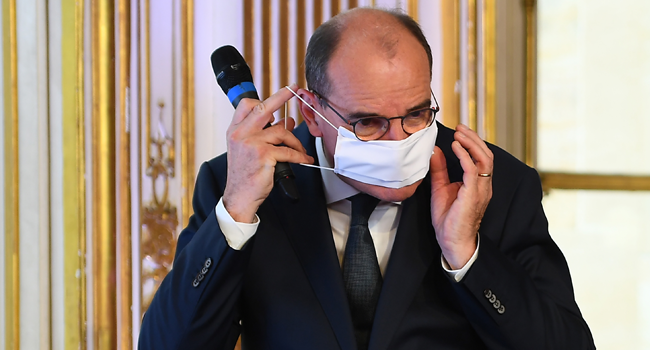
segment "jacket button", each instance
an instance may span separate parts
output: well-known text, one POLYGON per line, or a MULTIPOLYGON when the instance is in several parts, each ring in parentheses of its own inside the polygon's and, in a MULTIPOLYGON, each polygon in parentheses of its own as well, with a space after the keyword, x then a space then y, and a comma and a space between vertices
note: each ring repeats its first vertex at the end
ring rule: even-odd
POLYGON ((484 292, 484 296, 489 299, 493 294, 491 290, 490 289, 486 289, 484 292))
POLYGON ((195 278, 192 283, 192 286, 196 288, 197 287, 199 286, 200 282, 200 281, 195 278))
POLYGON ((212 259, 211 258, 207 258, 204 264, 204 265, 205 268, 209 268, 210 267, 212 263, 212 259))
POLYGON ((506 306, 502 305, 497 309, 497 312, 500 314, 504 314, 505 312, 505 307, 506 306))
POLYGON ((209 271, 208 267, 203 267, 201 271, 201 274, 205 275, 206 273, 207 275, 208 269, 209 271))
POLYGON ((497 300, 493 303, 493 307, 496 309, 497 309, 501 306, 502 306, 500 301, 498 300, 497 300))
POLYGON ((203 280, 205 276, 203 274, 199 273, 196 277, 196 278, 199 282, 203 280))
POLYGON ((496 295, 492 294, 490 298, 489 299, 490 303, 494 304, 496 300, 497 300, 496 295))

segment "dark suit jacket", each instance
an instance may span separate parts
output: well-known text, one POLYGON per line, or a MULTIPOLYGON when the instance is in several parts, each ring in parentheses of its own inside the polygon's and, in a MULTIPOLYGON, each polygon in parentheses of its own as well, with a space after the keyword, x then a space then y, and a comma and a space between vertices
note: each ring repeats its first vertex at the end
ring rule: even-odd
MULTIPOLYGON (((275 188, 257 212, 261 222, 256 234, 240 252, 229 248, 217 223, 214 209, 224 190, 226 179, 226 154, 203 164, 198 175, 193 201, 194 215, 179 237, 174 267, 162 283, 143 319, 138 348, 147 349, 232 349, 241 332, 243 349, 355 349, 353 328, 327 212, 319 169, 292 165, 301 196, 300 202, 290 203, 275 188)), ((453 282, 442 269, 439 249, 430 217, 430 180, 428 175, 412 197, 404 201, 401 219, 385 275, 370 342, 370 349, 594 349, 590 332, 575 302, 571 280, 565 258, 549 235, 541 201, 542 191, 537 173, 497 147, 489 146, 494 154, 493 195, 480 227, 480 246, 478 258, 460 283, 453 282)), ((462 168, 451 150, 453 131, 439 124, 437 144, 446 156, 451 181, 462 181, 462 168)), ((314 140, 303 124, 294 131, 309 153, 316 158, 314 140)))

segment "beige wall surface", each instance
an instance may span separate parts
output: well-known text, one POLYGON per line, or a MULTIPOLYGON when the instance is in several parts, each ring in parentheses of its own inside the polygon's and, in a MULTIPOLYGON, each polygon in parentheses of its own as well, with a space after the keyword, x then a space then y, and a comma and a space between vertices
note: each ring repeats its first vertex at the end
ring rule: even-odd
POLYGON ((628 174, 650 174, 650 120, 648 116, 650 88, 650 21, 646 18, 650 10, 650 2, 642 0, 629 0, 622 2, 599 0, 547 0, 538 2, 539 11, 538 84, 539 145, 538 164, 541 169, 548 170, 628 174))
MULTIPOLYGON (((602 0, 546 0, 538 2, 538 156, 539 170, 603 174, 650 175, 650 119, 647 114, 647 97, 650 93, 650 22, 646 19, 650 9, 650 2, 643 0, 630 0, 618 2, 602 0)), ((650 192, 551 190, 543 202, 549 221, 551 234, 566 255, 573 278, 576 298, 589 325, 598 349, 650 349, 650 212, 650 192)))

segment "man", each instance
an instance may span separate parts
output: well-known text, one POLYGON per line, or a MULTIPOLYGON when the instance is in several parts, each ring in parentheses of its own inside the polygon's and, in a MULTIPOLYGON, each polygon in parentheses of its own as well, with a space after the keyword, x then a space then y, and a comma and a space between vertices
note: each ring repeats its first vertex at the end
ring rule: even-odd
POLYGON ((340 15, 321 26, 310 40, 305 62, 309 90, 289 86, 264 101, 241 100, 228 131, 228 153, 205 163, 199 172, 194 199, 194 216, 179 238, 174 268, 161 285, 143 321, 139 347, 157 349, 232 348, 241 332, 244 349, 594 349, 593 339, 574 300, 571 280, 564 257, 549 235, 541 203, 541 188, 537 173, 495 146, 486 145, 476 133, 461 125, 452 131, 434 121, 437 104, 430 88, 432 59, 428 44, 416 23, 402 13, 358 8, 340 15), (277 125, 264 129, 275 111, 293 96, 292 90, 298 93, 305 122, 292 133, 277 125), (275 162, 291 162, 302 199, 294 204, 272 186, 275 162), (362 220, 357 198, 377 198, 362 220), (295 164, 319 164, 321 170, 295 164))

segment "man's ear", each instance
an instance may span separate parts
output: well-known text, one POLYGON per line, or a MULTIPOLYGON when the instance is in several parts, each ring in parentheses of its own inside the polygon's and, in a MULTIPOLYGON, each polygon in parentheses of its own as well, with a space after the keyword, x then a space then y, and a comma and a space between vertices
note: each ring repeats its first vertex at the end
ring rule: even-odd
MULTIPOLYGON (((305 122, 306 123, 311 134, 315 137, 321 137, 322 133, 319 127, 320 120, 317 119, 321 118, 307 105, 301 101, 299 103, 301 113, 305 122)), ((298 95, 308 104, 315 108, 319 106, 318 102, 318 98, 311 92, 302 88, 297 91, 298 95)))

